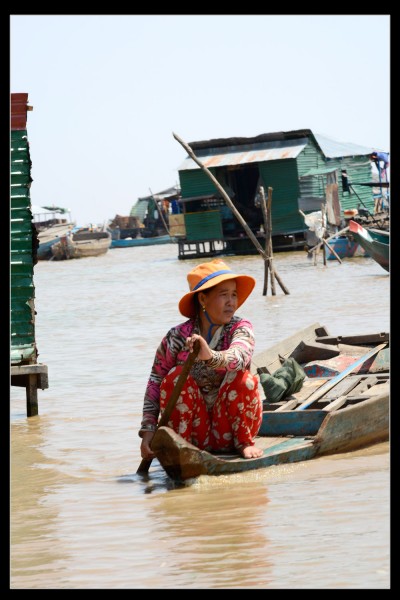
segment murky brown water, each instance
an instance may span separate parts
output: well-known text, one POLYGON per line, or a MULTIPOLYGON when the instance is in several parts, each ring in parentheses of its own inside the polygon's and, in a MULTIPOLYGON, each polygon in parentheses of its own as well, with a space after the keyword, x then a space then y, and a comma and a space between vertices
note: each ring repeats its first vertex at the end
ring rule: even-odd
MULTIPOLYGON (((199 260, 178 261, 175 245, 112 249, 103 257, 58 262, 40 262, 35 268, 36 304, 36 336, 41 362, 48 364, 50 388, 39 392, 39 416, 27 419, 24 388, 11 387, 11 560, 10 583, 11 589, 246 588, 347 588, 384 589, 390 587, 389 442, 347 454, 237 475, 200 478, 192 487, 174 488, 157 461, 153 461, 148 482, 135 476, 140 460, 138 431, 144 391, 155 349, 167 329, 181 320, 176 303, 186 290, 186 273, 199 260)), ((275 254, 275 267, 291 295, 285 296, 277 284, 277 296, 262 296, 264 263, 260 257, 225 257, 235 270, 254 275, 259 283, 239 313, 253 320, 257 339, 257 353, 304 326, 320 321, 333 334, 389 331, 389 275, 371 259, 358 258, 314 266, 303 252, 275 254)))

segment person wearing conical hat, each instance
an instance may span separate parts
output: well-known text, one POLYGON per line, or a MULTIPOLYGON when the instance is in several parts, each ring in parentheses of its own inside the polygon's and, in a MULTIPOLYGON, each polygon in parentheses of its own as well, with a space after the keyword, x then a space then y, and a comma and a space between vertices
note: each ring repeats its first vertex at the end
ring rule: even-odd
POLYGON ((252 292, 256 282, 252 276, 234 273, 220 258, 195 266, 187 275, 189 290, 179 301, 179 311, 187 320, 170 329, 164 337, 157 349, 145 393, 141 426, 139 433, 141 439, 141 455, 143 459, 155 458, 150 445, 156 429, 159 416, 165 409, 184 364, 197 339, 200 344, 200 351, 184 385, 167 425, 198 448, 210 451, 236 451, 246 459, 262 456, 262 450, 256 447, 254 441, 262 422, 262 405, 258 385, 258 378, 249 371, 255 342, 252 324, 247 320, 235 314, 252 292))

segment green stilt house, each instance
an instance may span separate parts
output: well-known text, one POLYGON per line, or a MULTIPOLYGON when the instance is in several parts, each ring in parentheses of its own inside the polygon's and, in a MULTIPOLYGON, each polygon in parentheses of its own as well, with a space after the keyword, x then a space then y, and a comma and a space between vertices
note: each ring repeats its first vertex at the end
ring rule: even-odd
MULTIPOLYGON (((306 227, 301 211, 306 214, 321 209, 321 204, 325 204, 330 225, 339 227, 345 210, 361 206, 373 212, 374 208, 374 198, 372 187, 355 187, 357 183, 372 181, 371 155, 373 148, 350 143, 343 143, 312 132, 309 128, 292 131, 262 134, 251 138, 236 137, 193 142, 189 143, 194 153, 211 172, 228 194, 234 204, 262 245, 264 240, 263 217, 258 195, 259 187, 272 188, 272 235, 273 249, 283 251, 304 247, 306 227)), ((205 172, 188 156, 178 169, 181 192, 180 204, 185 233, 179 240, 179 258, 191 258, 199 256, 211 256, 222 253, 239 254, 253 254, 257 251, 217 189, 205 172)))

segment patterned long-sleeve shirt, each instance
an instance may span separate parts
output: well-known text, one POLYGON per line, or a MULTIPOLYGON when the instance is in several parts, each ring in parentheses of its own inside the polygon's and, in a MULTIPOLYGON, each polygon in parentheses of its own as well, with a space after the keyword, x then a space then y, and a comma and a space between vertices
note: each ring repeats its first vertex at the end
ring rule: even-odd
MULTIPOLYGON (((210 344, 212 351, 212 358, 207 361, 196 361, 192 367, 191 374, 199 386, 208 407, 212 406, 217 396, 219 388, 227 371, 239 371, 249 368, 253 354, 255 342, 252 324, 249 321, 235 315, 228 324, 220 327, 210 344)), ((190 319, 170 329, 157 348, 145 394, 143 408, 142 429, 152 429, 156 427, 160 410, 160 388, 162 380, 175 365, 183 365, 189 354, 185 339, 195 333, 200 334, 199 323, 197 319, 190 319)))

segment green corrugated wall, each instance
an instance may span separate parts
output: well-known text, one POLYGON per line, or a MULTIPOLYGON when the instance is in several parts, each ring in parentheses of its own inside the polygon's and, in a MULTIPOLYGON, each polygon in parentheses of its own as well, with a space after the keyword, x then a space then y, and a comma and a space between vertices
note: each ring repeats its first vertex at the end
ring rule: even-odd
MULTIPOLYGON (((374 213, 374 202, 373 189, 366 186, 360 186, 354 185, 350 192, 342 192, 341 177, 339 177, 339 196, 341 200, 342 209, 345 210, 359 207, 364 208, 363 203, 372 214, 374 213)), ((350 157, 342 160, 341 167, 347 170, 348 178, 352 184, 370 182, 372 181, 372 172, 370 160, 366 157, 350 157)))
POLYGON ((10 207, 11 211, 10 238, 10 265, 11 299, 11 364, 27 364, 36 363, 37 357, 37 352, 35 340, 35 326, 33 267, 33 245, 34 241, 30 197, 31 171, 31 165, 28 139, 26 130, 11 131, 11 140, 10 207))
POLYGON ((262 162, 258 164, 262 180, 263 180, 266 198, 268 193, 268 187, 272 187, 272 231, 274 235, 290 233, 304 229, 304 219, 299 215, 298 208, 299 187, 297 166, 295 159, 285 159, 262 162))
MULTIPOLYGON (((179 174, 182 198, 188 198, 194 196, 210 195, 216 193, 217 189, 206 173, 200 169, 195 169, 191 170, 180 171, 179 174)), ((215 177, 215 169, 210 169, 210 171, 215 177)))
POLYGON ((221 214, 219 210, 208 210, 210 211, 201 212, 185 213, 185 226, 187 239, 191 241, 211 240, 219 240, 223 238, 221 218, 221 214))

